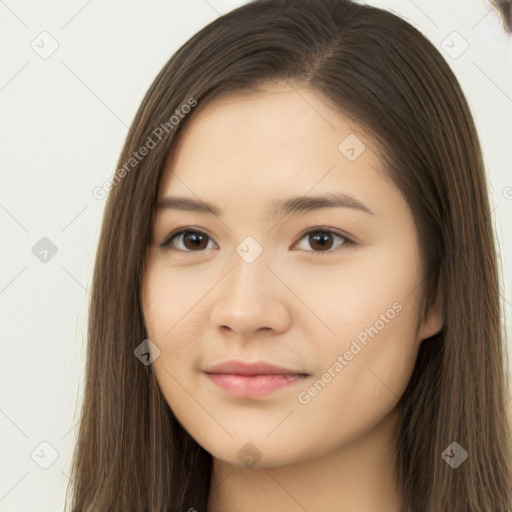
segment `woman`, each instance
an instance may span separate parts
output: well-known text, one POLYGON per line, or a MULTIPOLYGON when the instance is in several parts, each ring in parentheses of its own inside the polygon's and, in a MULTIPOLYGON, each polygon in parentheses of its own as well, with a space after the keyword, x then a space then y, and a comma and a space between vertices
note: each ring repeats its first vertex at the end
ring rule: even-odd
POLYGON ((390 511, 503 511, 512 509, 509 398, 496 257, 483 161, 475 126, 459 84, 438 51, 418 30, 389 12, 346 0, 255 0, 215 20, 181 47, 155 78, 133 121, 108 198, 94 273, 84 403, 72 471, 73 510, 191 510, 214 512, 254 510, 390 511))

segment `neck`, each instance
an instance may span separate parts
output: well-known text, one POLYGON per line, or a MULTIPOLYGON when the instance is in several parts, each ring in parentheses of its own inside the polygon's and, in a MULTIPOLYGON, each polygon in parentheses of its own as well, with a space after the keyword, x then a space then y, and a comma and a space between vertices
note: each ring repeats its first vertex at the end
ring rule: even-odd
POLYGON ((316 510, 338 512, 352 512, 359 509, 368 512, 400 512, 401 500, 396 479, 396 458, 395 441, 400 411, 396 408, 381 423, 354 442, 332 451, 328 455, 284 466, 249 468, 234 466, 224 461, 214 458, 207 512, 242 512, 256 510, 280 510, 293 511, 316 510))

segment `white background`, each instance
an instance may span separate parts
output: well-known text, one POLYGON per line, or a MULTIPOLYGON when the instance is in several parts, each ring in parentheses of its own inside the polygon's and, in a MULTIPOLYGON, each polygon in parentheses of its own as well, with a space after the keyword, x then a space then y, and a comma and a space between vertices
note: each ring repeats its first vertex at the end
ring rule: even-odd
MULTIPOLYGON (((122 1, 74 0, 65 2, 0 0, 0 81, 1 157, 0 218, 2 230, 2 262, 0 266, 0 326, 2 337, 0 380, 1 475, 0 482, 0 512, 57 511, 63 508, 76 427, 79 400, 81 396, 86 334, 86 315, 94 258, 105 201, 93 198, 92 189, 103 184, 113 174, 128 127, 139 104, 157 73, 179 46, 210 21, 241 4, 242 0, 122 1), (32 253, 32 248, 42 237, 48 237, 59 250, 44 264, 32 253), (57 50, 44 60, 30 45, 51 50, 52 38, 59 44, 57 50), (45 470, 39 464, 50 463, 53 449, 59 457, 45 470), (46 30, 52 37, 39 35, 46 30)), ((440 50, 460 80, 471 107, 481 137, 491 192, 491 201, 503 268, 504 295, 509 326, 512 307, 512 222, 512 181, 510 148, 512 140, 512 37, 504 33, 495 10, 484 0, 426 0, 374 1, 369 3, 395 11, 422 31, 440 50), (470 45, 456 60, 445 52, 441 44, 449 35, 456 52, 463 40, 451 34, 456 30, 470 45)))

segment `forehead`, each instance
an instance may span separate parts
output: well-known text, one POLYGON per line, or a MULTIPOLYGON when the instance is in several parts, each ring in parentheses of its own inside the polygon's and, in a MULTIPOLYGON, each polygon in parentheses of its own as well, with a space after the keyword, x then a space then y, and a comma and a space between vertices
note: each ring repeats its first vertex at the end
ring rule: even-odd
MULTIPOLYGON (((160 199, 167 195, 184 195, 220 205, 229 203, 244 206, 252 201, 255 208, 262 205, 261 198, 282 198, 329 193, 341 193, 367 204, 376 201, 379 193, 397 194, 383 175, 381 162, 367 133, 328 104, 322 96, 311 89, 287 89, 222 98, 197 107, 193 116, 180 134, 163 172, 160 189, 160 199)), ((274 213, 280 208, 274 202, 271 207, 274 213)))

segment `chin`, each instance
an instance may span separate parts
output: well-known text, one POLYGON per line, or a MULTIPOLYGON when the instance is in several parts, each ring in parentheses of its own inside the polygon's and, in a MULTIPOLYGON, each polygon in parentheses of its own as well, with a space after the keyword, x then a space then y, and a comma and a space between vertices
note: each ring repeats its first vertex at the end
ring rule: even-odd
POLYGON ((271 440, 265 438, 269 432, 265 432, 260 435, 256 433, 252 436, 236 436, 220 442, 218 437, 195 439, 198 443, 215 458, 233 466, 241 468, 268 468, 300 463, 308 458, 303 444, 300 440, 287 438, 286 440, 277 436, 271 440))

